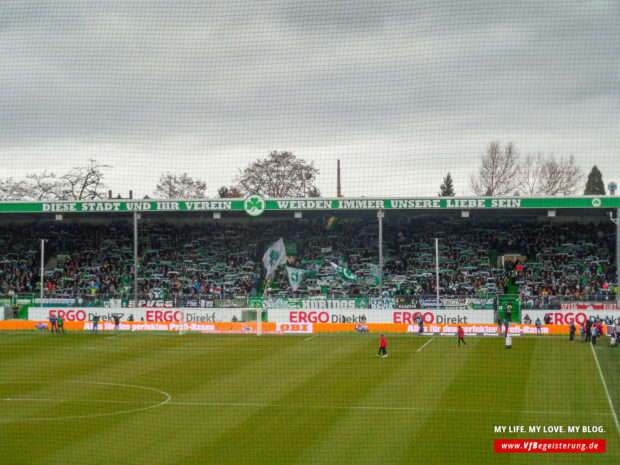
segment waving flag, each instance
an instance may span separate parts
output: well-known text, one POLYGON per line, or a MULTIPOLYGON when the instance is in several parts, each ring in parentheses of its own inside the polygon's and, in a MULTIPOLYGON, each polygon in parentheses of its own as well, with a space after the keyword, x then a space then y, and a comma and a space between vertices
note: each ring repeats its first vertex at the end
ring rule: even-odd
POLYGON ((287 266, 286 268, 290 285, 294 293, 298 288, 304 276, 308 272, 305 270, 291 267, 287 266))
POLYGON ((210 286, 210 294, 219 295, 221 295, 221 288, 213 287, 215 286, 210 286))
POLYGON ((323 260, 314 260, 308 261, 304 259, 302 259, 302 263, 306 268, 305 272, 306 271, 308 272, 310 276, 316 276, 322 265, 323 260))
POLYGON ((334 267, 341 278, 346 281, 356 281, 358 280, 357 276, 353 274, 349 268, 345 267, 338 266, 338 265, 330 261, 330 265, 334 267))
POLYGON ((281 238, 268 248, 263 257, 263 264, 267 270, 266 277, 268 278, 277 267, 286 263, 286 253, 284 243, 282 238, 281 238))
POLYGON ((370 265, 370 270, 375 282, 377 285, 380 283, 380 278, 381 272, 380 274, 379 266, 375 265, 370 265))

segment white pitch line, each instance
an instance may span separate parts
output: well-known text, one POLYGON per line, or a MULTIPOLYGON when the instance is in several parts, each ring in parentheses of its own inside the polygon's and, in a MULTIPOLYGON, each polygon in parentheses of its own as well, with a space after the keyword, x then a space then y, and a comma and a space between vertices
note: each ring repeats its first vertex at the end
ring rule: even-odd
POLYGON ((135 404, 139 403, 144 404, 152 404, 152 401, 130 400, 113 400, 91 399, 81 399, 39 398, 0 398, 0 401, 35 402, 48 402, 71 403, 112 403, 135 404))
POLYGON ((416 352, 419 352, 420 351, 427 345, 436 337, 434 336, 422 346, 419 348, 418 348, 416 352))
MULTIPOLYGON (((431 407, 392 407, 370 406, 352 406, 330 405, 304 404, 280 404, 243 402, 239 403, 235 402, 211 402, 171 401, 167 405, 189 405, 202 406, 225 407, 291 408, 310 409, 341 410, 365 410, 388 411, 427 411, 431 412, 436 411, 440 412, 475 413, 485 414, 492 413, 510 413, 552 415, 591 415, 591 412, 550 411, 512 410, 490 410, 468 409, 435 408, 431 407)), ((603 413, 604 416, 611 416, 611 414, 603 413)))
POLYGON ((305 341, 312 340, 310 339, 314 338, 314 335, 310 337, 305 339, 305 341))
MULTIPOLYGON (((171 400, 171 395, 164 391, 157 389, 144 386, 105 382, 101 382, 75 381, 70 384, 84 384, 108 386, 113 386, 131 388, 156 392, 164 396, 164 400, 155 404, 150 403, 143 407, 111 412, 59 417, 52 417, 30 418, 21 419, 18 421, 52 421, 78 419, 117 415, 138 412, 155 408, 168 404, 171 400)), ((44 382, 32 381, 26 381, 23 383, 42 383, 44 382)), ((17 384, 18 382, 11 383, 7 382, 0 382, 0 384, 17 384)), ((0 399, 0 400, 7 401, 12 401, 11 398, 0 399)), ((114 399, 108 402, 117 403, 114 399)), ((53 401, 55 400, 47 399, 44 401, 53 401)), ((4 421, 0 419, 0 423, 4 423, 4 421)), ((64 400, 59 399, 58 401, 64 402, 64 400)), ((133 401, 130 403, 138 403, 133 401)))
MULTIPOLYGON (((322 410, 358 410, 381 411, 416 411, 437 412, 460 413, 471 413, 486 414, 490 413, 555 415, 591 415, 591 412, 549 411, 517 410, 491 410, 469 409, 438 408, 430 407, 409 407, 355 406, 304 404, 286 404, 264 403, 242 402, 214 402, 170 401, 164 403, 170 405, 186 405, 212 407, 245 407, 268 408, 292 408, 322 410)), ((134 404, 145 403, 151 404, 145 401, 99 400, 82 400, 52 399, 2 398, 0 401, 45 402, 85 402, 89 403, 93 402, 106 403, 130 403, 134 404)), ((609 413, 602 413, 603 416, 613 416, 609 413)), ((121 412, 112 412, 113 415, 121 412)), ((81 418, 79 417, 65 417, 68 418, 81 418)))
POLYGON ((590 344, 599 373, 610 408, 614 419, 616 428, 619 436, 620 436, 620 426, 618 418, 609 393, 607 385, 600 366, 596 353, 592 344, 590 344))

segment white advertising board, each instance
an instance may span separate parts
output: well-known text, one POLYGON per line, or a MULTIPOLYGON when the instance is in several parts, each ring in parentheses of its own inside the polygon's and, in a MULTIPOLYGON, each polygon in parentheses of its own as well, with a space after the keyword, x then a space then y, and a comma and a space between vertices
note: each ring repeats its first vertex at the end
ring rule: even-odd
POLYGON ((47 321, 50 316, 62 316, 65 321, 91 321, 96 313, 100 318, 100 322, 113 321, 112 314, 121 314, 121 321, 131 321, 131 316, 135 322, 143 321, 164 323, 181 321, 183 314, 185 323, 200 323, 231 322, 234 316, 237 321, 241 321, 242 308, 197 308, 193 309, 183 308, 120 308, 116 309, 84 307, 30 307, 28 313, 28 319, 32 321, 47 321))
POLYGON ((356 324, 375 323, 395 323, 414 324, 417 316, 422 315, 425 324, 494 324, 494 311, 481 309, 473 310, 446 309, 436 310, 383 310, 361 309, 348 309, 332 310, 328 309, 312 311, 288 308, 290 309, 269 309, 268 314, 269 321, 283 323, 352 323, 356 324))
POLYGON ((572 311, 562 310, 564 311, 556 310, 551 311, 537 310, 531 310, 527 311, 522 311, 522 321, 526 314, 530 317, 532 323, 534 323, 538 317, 544 325, 544 317, 547 313, 551 318, 550 324, 569 324, 574 321, 577 324, 582 324, 590 318, 599 318, 603 320, 608 316, 613 319, 614 323, 617 322, 620 317, 620 312, 616 310, 576 310, 572 311))

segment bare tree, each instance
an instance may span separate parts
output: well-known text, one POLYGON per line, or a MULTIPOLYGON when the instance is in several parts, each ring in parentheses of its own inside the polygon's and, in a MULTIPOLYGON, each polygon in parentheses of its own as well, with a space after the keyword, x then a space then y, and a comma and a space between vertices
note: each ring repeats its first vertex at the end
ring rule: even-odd
POLYGON ((61 186, 59 200, 91 200, 100 199, 105 197, 105 189, 103 169, 111 166, 102 164, 92 158, 87 165, 75 167, 61 177, 61 186))
POLYGON ((221 198, 239 198, 243 197, 243 193, 235 186, 228 187, 224 186, 222 186, 218 191, 218 197, 221 198))
POLYGON ((7 178, 5 179, 0 179, 0 200, 4 201, 9 200, 21 200, 24 196, 24 188, 23 183, 18 182, 12 178, 7 178))
POLYGON ((567 159, 561 156, 558 162, 554 155, 543 156, 540 152, 536 155, 529 154, 522 159, 517 177, 519 182, 519 189, 522 195, 542 195, 546 196, 571 195, 576 192, 583 176, 581 169, 577 166, 573 154, 567 159))
POLYGON ((529 196, 533 196, 540 193, 541 174, 544 163, 544 156, 540 153, 535 155, 530 153, 522 159, 517 175, 518 184, 518 188, 520 195, 529 196))
POLYGON ((319 170, 310 163, 298 158, 290 152, 282 152, 272 151, 265 160, 257 160, 240 172, 237 179, 239 190, 245 194, 257 193, 271 197, 319 197, 321 193, 315 184, 319 170))
POLYGON ((104 174, 102 169, 110 167, 91 159, 87 165, 75 167, 61 176, 49 171, 38 173, 27 174, 24 180, 16 180, 9 178, 0 181, 0 198, 7 200, 76 200, 99 199, 105 197, 105 186, 103 182, 104 174))
POLYGON ((47 200, 58 200, 62 198, 63 186, 63 179, 58 177, 55 173, 46 171, 39 174, 28 174, 26 177, 24 196, 38 201, 47 200))
POLYGON ((314 198, 316 198, 321 197, 321 193, 317 186, 312 186, 307 192, 307 197, 314 198))
POLYGON ((205 192, 207 187, 205 182, 190 177, 186 172, 179 176, 169 172, 161 176, 154 193, 155 198, 197 199, 206 197, 205 192))
POLYGON ((540 173, 539 190, 540 194, 549 196, 564 195, 571 195, 576 192, 582 180, 583 176, 581 168, 577 166, 573 154, 567 159, 561 156, 558 162, 552 154, 542 163, 540 173))
POLYGON ((480 165, 477 178, 473 176, 470 180, 471 187, 475 194, 479 196, 501 196, 513 194, 518 183, 517 178, 517 174, 519 170, 519 154, 510 142, 503 150, 498 142, 493 142, 489 144, 486 152, 480 156, 480 165))

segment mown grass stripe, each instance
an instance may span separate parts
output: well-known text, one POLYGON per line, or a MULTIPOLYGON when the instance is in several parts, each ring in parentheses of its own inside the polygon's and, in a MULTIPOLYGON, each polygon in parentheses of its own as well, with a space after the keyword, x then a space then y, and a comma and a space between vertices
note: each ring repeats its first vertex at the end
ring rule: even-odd
POLYGON ((616 412, 611 398, 609 392, 606 381, 604 377, 593 345, 590 345, 598 370, 604 389, 609 405, 615 424, 619 437, 620 435, 620 426, 616 412))

